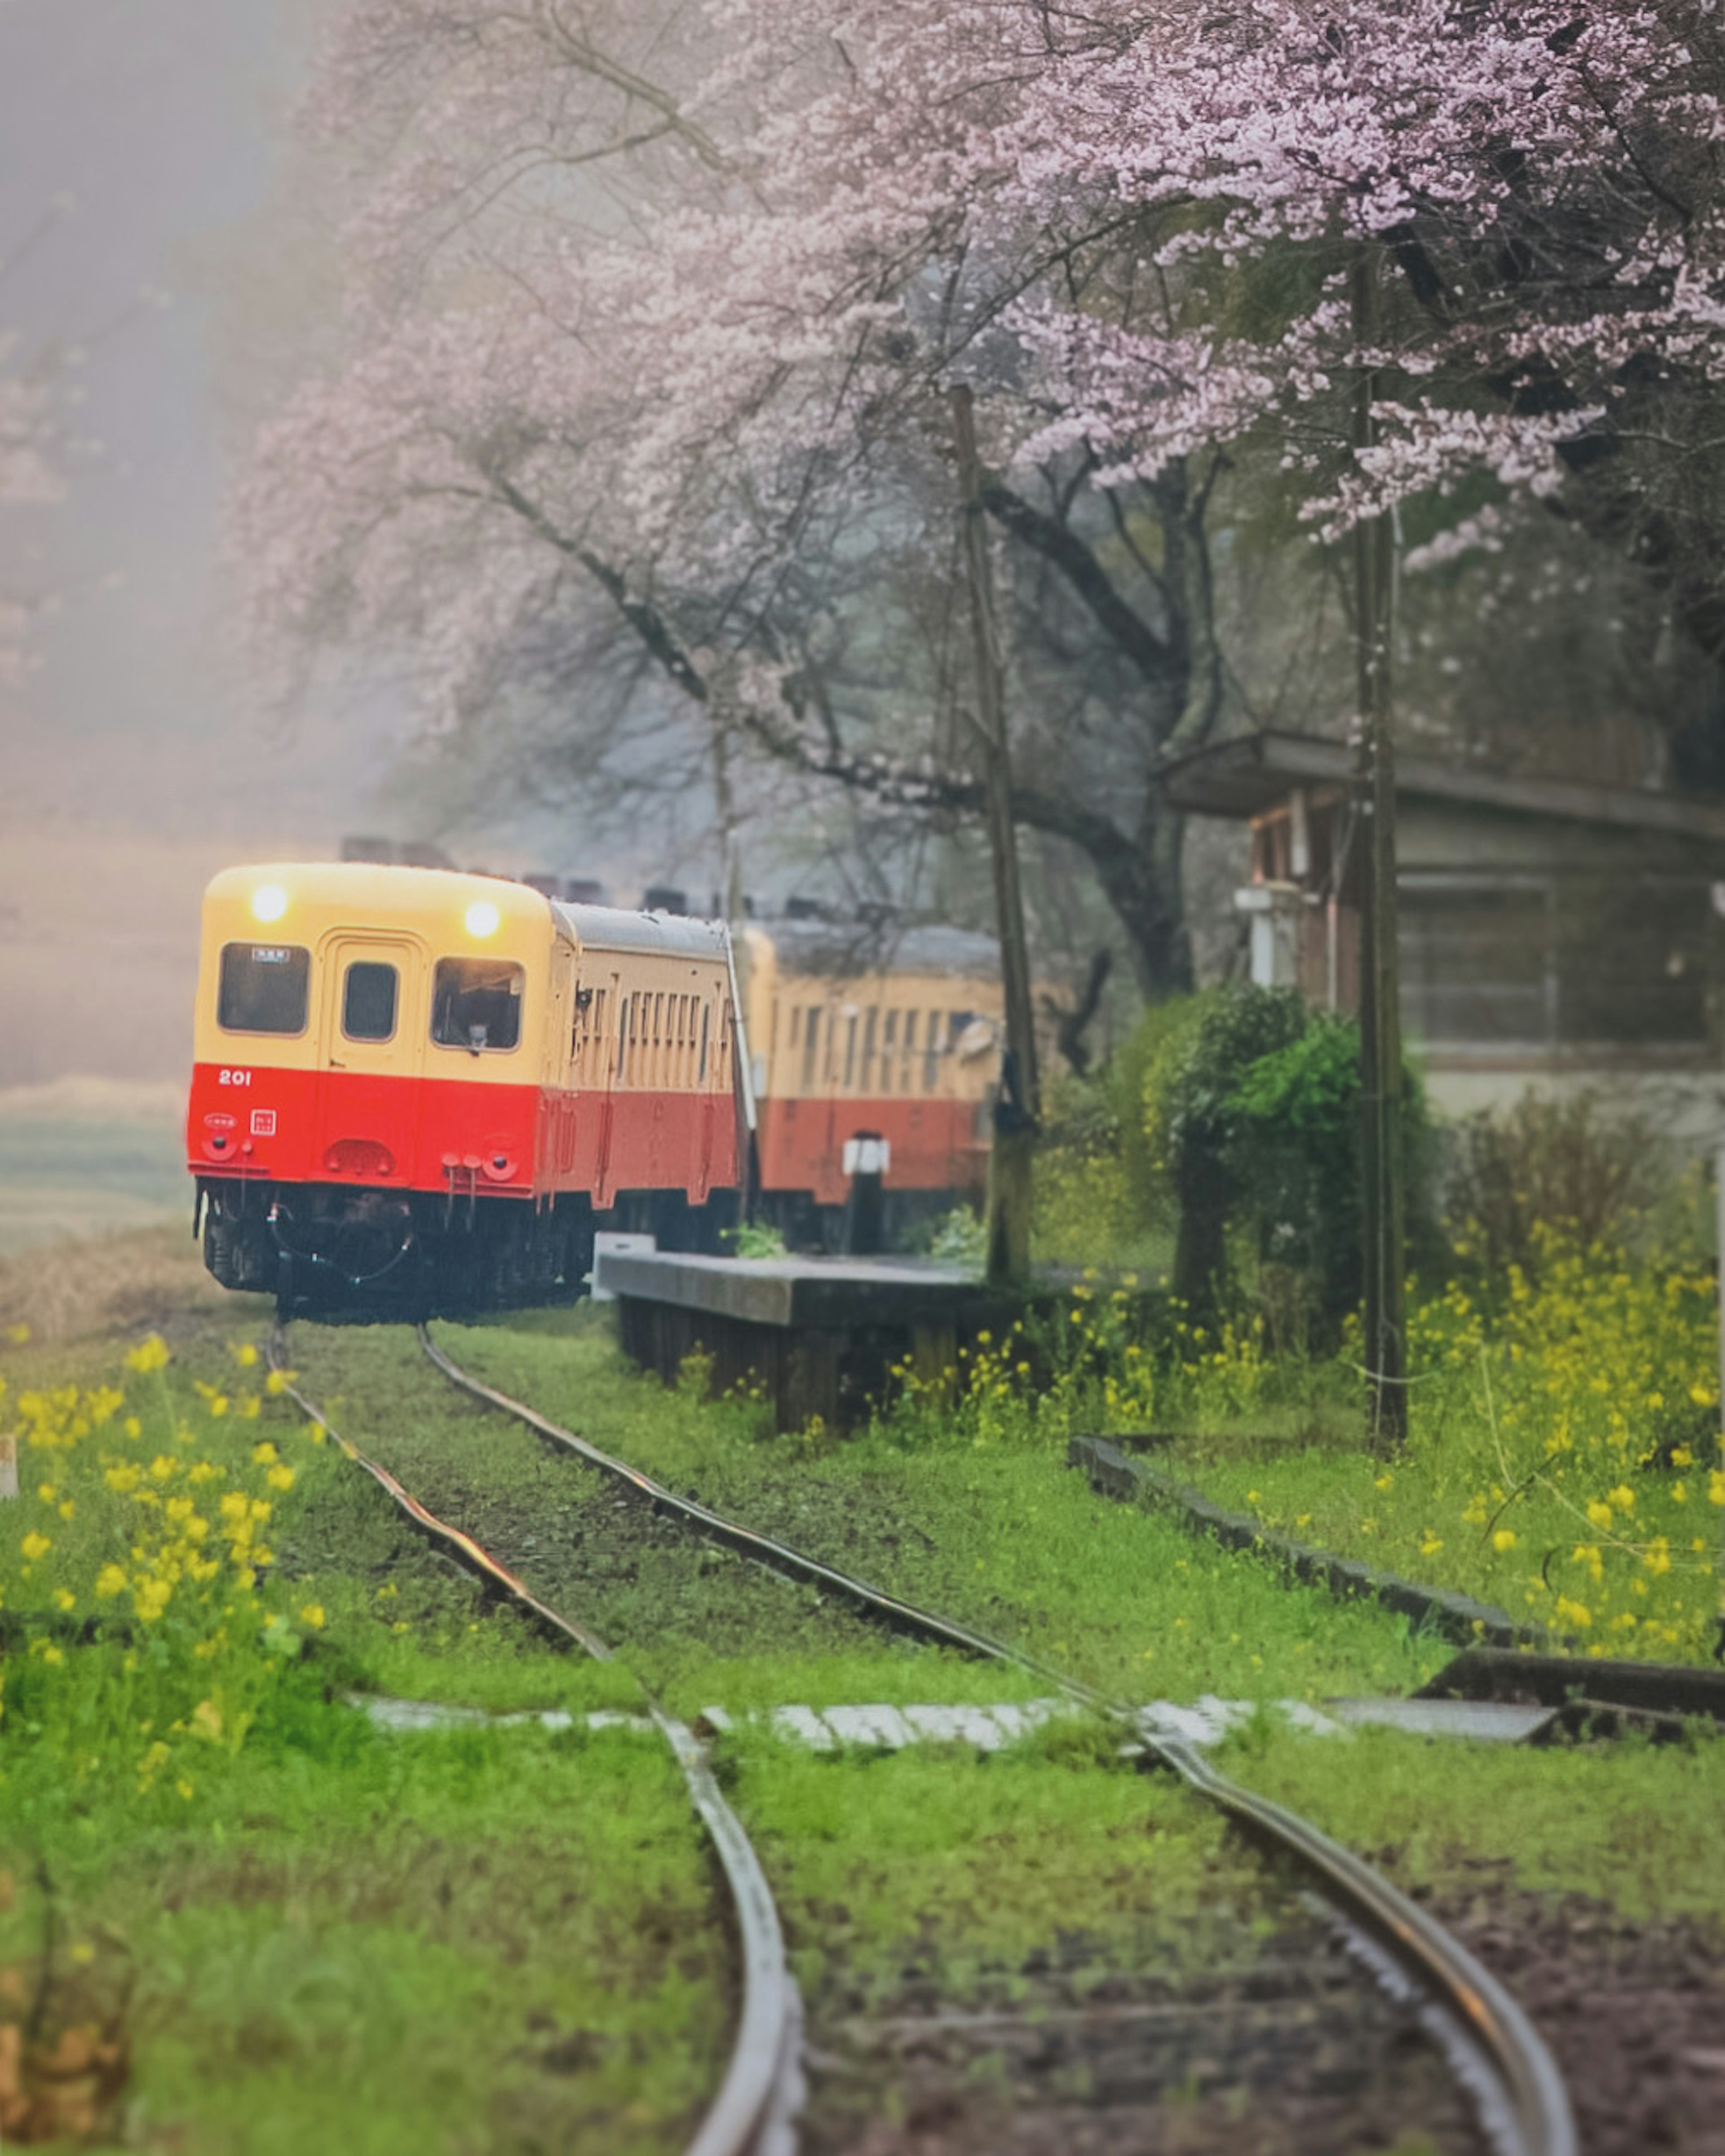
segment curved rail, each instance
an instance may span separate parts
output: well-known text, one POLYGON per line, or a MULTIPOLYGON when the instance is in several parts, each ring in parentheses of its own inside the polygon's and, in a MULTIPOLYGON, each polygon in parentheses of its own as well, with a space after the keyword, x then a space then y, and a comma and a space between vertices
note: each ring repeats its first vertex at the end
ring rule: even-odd
POLYGON ((703 1536, 798 1581, 842 1595, 855 1606, 916 1637, 1018 1666, 1121 1725, 1155 1762, 1173 1770, 1208 1801, 1292 1856, 1314 1876, 1328 1900, 1381 1945, 1442 2012, 1454 2037, 1476 2064, 1484 2124, 1506 2156, 1578 2156, 1578 2141, 1567 2089, 1544 2043, 1507 1989, 1436 1920, 1368 1864, 1309 1822, 1236 1783, 1185 1743, 1148 1732, 1134 1708, 1004 1642, 902 1600, 685 1497, 460 1368, 420 1325, 418 1336, 429 1358, 452 1383, 521 1422, 545 1440, 629 1485, 703 1536))
MULTIPOLYGON (((643 1688, 645 1709, 672 1752, 722 1867, 736 1912, 742 1956, 742 2010, 726 2073, 685 2156, 787 2156, 794 2145, 788 2124, 801 2102, 801 2007, 786 1960, 783 1937, 771 1890, 746 1832, 716 1785, 704 1748, 686 1724, 668 1714, 643 1688)), ((572 1643, 597 1661, 614 1661, 614 1651, 598 1635, 541 1601, 518 1577, 470 1535, 431 1512, 387 1470, 336 1430, 323 1414, 288 1379, 283 1388, 305 1415, 328 1431, 347 1458, 372 1477, 414 1526, 464 1567, 526 1609, 562 1644, 572 1643)), ((279 1327, 268 1343, 270 1366, 284 1374, 283 1337, 279 1327)))

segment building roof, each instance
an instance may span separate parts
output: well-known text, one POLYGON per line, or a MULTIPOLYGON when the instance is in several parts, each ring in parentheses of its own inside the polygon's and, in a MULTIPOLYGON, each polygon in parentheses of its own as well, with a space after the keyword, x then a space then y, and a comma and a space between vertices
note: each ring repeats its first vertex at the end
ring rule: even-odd
MULTIPOLYGON (((1543 778, 1509 776, 1433 758, 1397 753, 1396 786, 1399 797, 1442 800, 1525 815, 1664 833, 1725 842, 1725 800, 1543 778)), ((1297 788, 1347 786, 1354 779, 1358 761, 1351 744, 1317 736, 1268 729, 1216 742, 1163 762, 1159 779, 1170 805, 1189 813, 1225 818, 1251 818, 1278 807, 1297 788)))

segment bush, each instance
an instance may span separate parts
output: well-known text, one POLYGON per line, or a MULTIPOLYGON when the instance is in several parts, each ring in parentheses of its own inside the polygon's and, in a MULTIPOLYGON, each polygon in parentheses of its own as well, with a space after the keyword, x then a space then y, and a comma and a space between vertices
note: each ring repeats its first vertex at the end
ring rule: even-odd
POLYGON ((1536 1270, 1542 1246, 1553 1233, 1582 1247, 1630 1242, 1670 1177, 1669 1149, 1645 1122, 1613 1108, 1596 1092, 1583 1091, 1559 1100, 1529 1091, 1506 1113, 1483 1111, 1457 1122, 1448 1134, 1443 1181, 1443 1219, 1457 1255, 1483 1276, 1502 1277, 1510 1265, 1536 1270))
POLYGON ((1081 1267, 1120 1262, 1140 1239, 1142 1225, 1122 1147, 1122 1128, 1117 1106, 1117 1085, 1111 1068, 1096 1076, 1059 1076, 1048 1089, 1034 1177, 1034 1245, 1039 1258, 1081 1267))
MULTIPOLYGON (((1232 984, 1191 1000, 1146 1063, 1141 1122, 1178 1219, 1173 1291, 1199 1322, 1212 1322, 1228 1291, 1230 1236, 1245 1244, 1273 1331, 1281 1344, 1304 1344, 1312 1320, 1331 1339, 1360 1296, 1358 1029, 1356 1021, 1310 1013, 1296 992, 1232 984)), ((1430 1240, 1431 1139, 1421 1083, 1404 1063, 1403 1102, 1409 1250, 1430 1240)))
MULTIPOLYGON (((1296 1040, 1247 1067, 1231 1099, 1228 1155, 1230 1171, 1255 1232, 1260 1268, 1289 1269, 1309 1283, 1310 1313, 1332 1342, 1361 1296, 1359 1029, 1356 1020, 1322 1014, 1312 1019, 1296 1040)), ((1406 1230, 1410 1253, 1428 1240, 1430 1132, 1422 1085, 1404 1061, 1401 1080, 1406 1230)))
POLYGON ((1306 1028, 1307 1013, 1297 992, 1230 984, 1194 998, 1146 1069, 1143 1120, 1158 1170, 1166 1175, 1177 1214, 1173 1292, 1200 1318, 1214 1312, 1227 1279, 1227 1224, 1242 1195, 1233 1156, 1238 1116, 1234 1096, 1250 1065, 1296 1040, 1306 1028))

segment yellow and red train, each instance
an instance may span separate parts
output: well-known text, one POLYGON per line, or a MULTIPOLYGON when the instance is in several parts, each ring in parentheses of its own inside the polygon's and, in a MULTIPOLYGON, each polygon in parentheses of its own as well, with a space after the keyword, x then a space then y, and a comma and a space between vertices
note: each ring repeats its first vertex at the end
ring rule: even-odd
POLYGON ((226 1286, 275 1291, 281 1306, 492 1306, 579 1292, 600 1227, 647 1229, 668 1248, 716 1249, 751 1176, 758 1209, 803 1240, 830 1240, 859 1155, 881 1165, 886 1203, 901 1214, 944 1206, 981 1187, 1001 995, 992 942, 947 930, 902 931, 890 958, 865 935, 815 921, 749 925, 738 962, 724 923, 558 902, 522 884, 434 869, 314 863, 230 869, 205 894, 187 1144, 209 1270, 226 1286))

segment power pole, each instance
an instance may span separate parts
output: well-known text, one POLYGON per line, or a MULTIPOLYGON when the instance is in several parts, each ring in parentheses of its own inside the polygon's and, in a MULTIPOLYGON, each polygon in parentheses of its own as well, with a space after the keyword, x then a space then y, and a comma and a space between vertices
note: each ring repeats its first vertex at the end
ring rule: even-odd
POLYGON ((995 618, 971 390, 960 384, 951 391, 963 534, 973 637, 978 713, 973 729, 980 751, 1002 961, 1007 1041, 989 1163, 988 1209, 988 1279, 993 1286, 1024 1280, 1029 1272, 1033 1164, 1040 1103, 1030 978, 1010 792, 1010 763, 1004 708, 1003 669, 995 618))
MULTIPOLYGON (((1405 1208, 1396 879, 1394 754, 1390 686, 1394 587, 1392 519, 1384 511, 1355 526, 1356 638, 1360 728, 1358 786, 1363 834, 1359 998, 1363 1243, 1368 1446, 1381 1456, 1399 1451, 1407 1435, 1405 1332, 1405 1208)), ((1363 355, 1375 346, 1378 334, 1379 249, 1366 245, 1357 251, 1351 271, 1352 320, 1356 346, 1363 355)), ((1376 445, 1376 369, 1363 358, 1355 381, 1352 440, 1358 456, 1376 445)))

